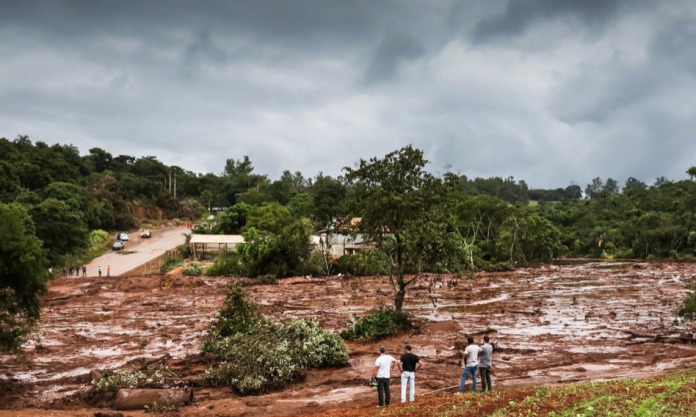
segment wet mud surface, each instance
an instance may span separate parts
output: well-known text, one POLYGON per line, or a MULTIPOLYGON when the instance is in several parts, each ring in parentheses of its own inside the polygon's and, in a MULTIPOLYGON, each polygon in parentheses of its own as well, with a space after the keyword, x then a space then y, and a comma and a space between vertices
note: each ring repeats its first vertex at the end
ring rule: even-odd
MULTIPOLYGON (((258 397, 239 398, 228 388, 199 387, 195 382, 209 364, 197 352, 198 344, 222 302, 230 279, 212 277, 84 278, 55 281, 43 301, 43 321, 37 331, 38 340, 27 345, 25 356, 0 356, 0 410, 0 415, 93 415, 97 408, 85 399, 92 369, 136 369, 144 363, 166 365, 195 387, 196 404, 179 410, 179 415, 291 415, 372 404, 377 396, 367 385, 378 347, 383 344, 396 357, 407 342, 425 362, 416 378, 417 394, 457 385, 461 374, 461 354, 467 334, 475 334, 476 343, 487 333, 494 344, 493 383, 495 389, 611 379, 643 377, 696 366, 696 346, 671 338, 669 343, 654 343, 648 338, 630 338, 626 332, 673 337, 694 336, 695 327, 675 322, 674 309, 686 294, 685 283, 696 279, 696 264, 643 263, 592 263, 583 265, 547 266, 502 274, 480 274, 469 280, 448 276, 423 278, 410 288, 404 307, 415 316, 415 329, 384 341, 364 344, 350 342, 350 367, 309 371, 305 381, 288 386, 285 390, 258 397)), ((327 279, 288 278, 279 285, 247 287, 250 296, 279 318, 314 317, 325 327, 339 331, 351 325, 354 315, 393 302, 393 292, 386 277, 345 278, 335 277, 327 279)), ((392 375, 393 400, 398 401, 400 387, 397 370, 392 375)))

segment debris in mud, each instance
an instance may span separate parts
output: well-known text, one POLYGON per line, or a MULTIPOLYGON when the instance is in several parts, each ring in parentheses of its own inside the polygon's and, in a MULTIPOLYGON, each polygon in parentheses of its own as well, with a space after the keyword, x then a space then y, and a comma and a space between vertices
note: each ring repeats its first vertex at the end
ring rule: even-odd
POLYGON ((151 406, 156 403, 161 406, 179 408, 193 402, 193 390, 189 388, 187 389, 121 389, 117 392, 114 404, 114 408, 118 410, 142 410, 146 406, 151 406))

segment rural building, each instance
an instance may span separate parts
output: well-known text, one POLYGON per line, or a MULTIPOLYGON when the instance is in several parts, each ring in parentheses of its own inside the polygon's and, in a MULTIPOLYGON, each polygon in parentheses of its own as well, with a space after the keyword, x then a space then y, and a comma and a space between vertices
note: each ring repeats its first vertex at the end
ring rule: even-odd
POLYGON ((218 252, 222 250, 232 251, 236 251, 236 245, 240 243, 244 243, 244 239, 242 235, 216 235, 194 234, 189 243, 194 256, 195 257, 207 253, 218 252))
MULTIPOLYGON (((354 237, 352 235, 342 234, 331 234, 329 240, 329 246, 330 244, 329 253, 336 258, 347 254, 353 254, 358 251, 369 248, 374 248, 374 244, 366 243, 363 236, 359 234, 354 237)), ((320 245, 326 241, 327 237, 326 231, 318 235, 318 241, 314 244, 320 245)))

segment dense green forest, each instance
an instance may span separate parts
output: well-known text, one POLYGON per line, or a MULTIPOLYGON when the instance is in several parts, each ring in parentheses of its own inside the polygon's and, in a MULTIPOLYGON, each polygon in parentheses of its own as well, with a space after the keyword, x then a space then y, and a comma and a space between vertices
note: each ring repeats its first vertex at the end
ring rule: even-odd
POLYGON ((472 178, 449 172, 438 177, 429 172, 422 152, 409 146, 378 159, 361 160, 358 168, 344 168, 344 175, 335 178, 320 173, 312 178, 286 170, 277 181, 255 172, 250 158, 228 159, 222 174, 199 174, 163 164, 154 157, 115 156, 97 147, 82 156, 75 146, 31 142, 25 135, 12 140, 0 139, 0 327, 2 340, 16 340, 22 321, 38 316, 37 294, 45 288, 48 265, 58 266, 85 252, 109 231, 135 229, 146 216, 201 220, 210 206, 227 207, 210 226, 195 228, 198 233, 244 234, 246 243, 239 246, 238 253, 217 259, 209 270, 219 274, 283 277, 302 274, 325 275, 340 272, 359 274, 389 274, 401 299, 410 281, 406 274, 509 269, 559 257, 590 257, 694 260, 696 244, 696 168, 688 169, 691 180, 671 181, 663 177, 650 186, 632 177, 621 187, 616 180, 595 178, 584 190, 577 184, 551 190, 530 189, 525 182, 509 178, 472 178), (361 234, 376 248, 336 259, 312 248, 311 236, 319 232, 361 234), (350 228, 350 218, 362 218, 350 228))

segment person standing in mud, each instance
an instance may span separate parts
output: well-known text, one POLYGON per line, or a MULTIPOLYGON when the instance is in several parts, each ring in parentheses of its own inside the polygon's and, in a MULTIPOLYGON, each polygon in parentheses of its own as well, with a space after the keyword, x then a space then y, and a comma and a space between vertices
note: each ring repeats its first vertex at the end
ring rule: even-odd
POLYGON ((102 275, 102 270, 101 266, 98 266, 98 276, 101 277, 102 275))
POLYGON ((466 380, 468 375, 471 374, 473 383, 471 391, 475 393, 477 382, 477 371, 479 362, 478 357, 482 347, 474 344, 474 337, 469 336, 467 340, 468 344, 467 348, 465 349, 463 361, 464 363, 464 370, 461 377, 459 393, 463 393, 466 380))
POLYGON ((72 265, 69 268, 69 276, 72 277, 74 268, 72 265))
POLYGON ((82 267, 83 277, 86 277, 87 275, 86 265, 83 265, 82 267))
POLYGON ((385 346, 380 346, 380 355, 375 362, 375 366, 373 370, 373 378, 376 378, 377 382, 378 397, 379 407, 390 406, 390 377, 391 379, 390 371, 396 362, 396 359, 391 356, 386 354, 386 350, 385 346))
POLYGON ((410 390, 409 401, 412 402, 415 400, 415 371, 422 366, 419 357, 411 352, 412 349, 410 345, 405 345, 405 353, 400 356, 400 361, 397 365, 401 373, 401 402, 406 403, 406 395, 407 385, 410 385, 410 390))
POLYGON ((107 277, 111 276, 110 275, 110 265, 107 265, 107 277))
POLYGON ((489 337, 484 335, 484 344, 481 348, 479 363, 479 367, 482 385, 482 392, 492 392, 491 377, 491 361, 493 348, 489 341, 489 337))

